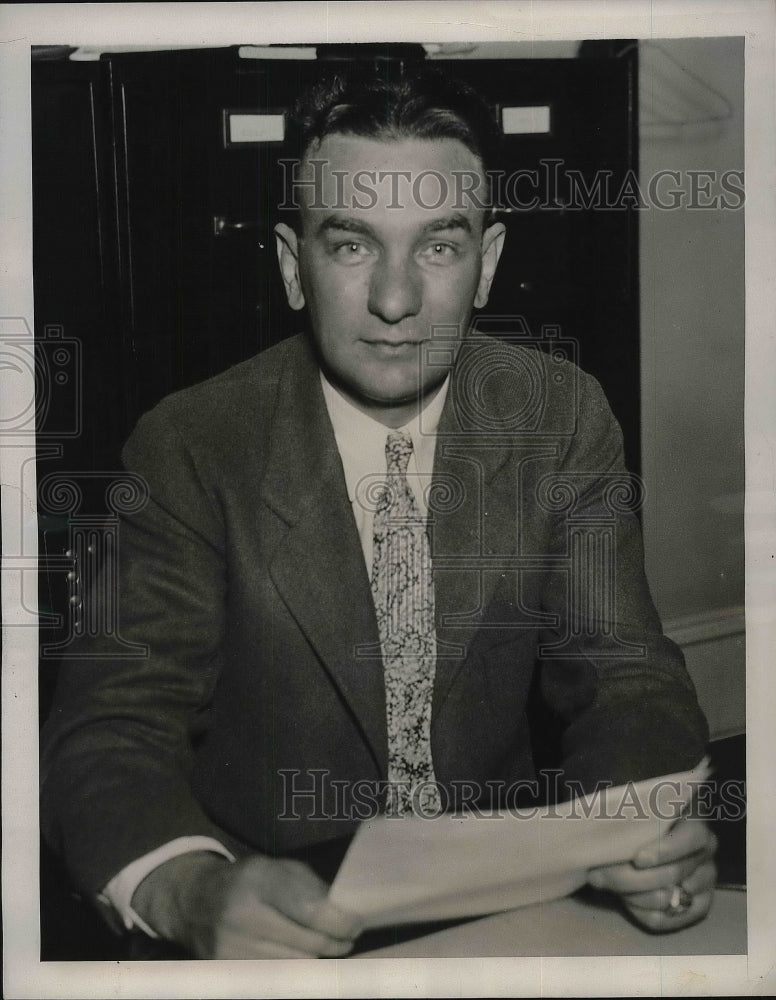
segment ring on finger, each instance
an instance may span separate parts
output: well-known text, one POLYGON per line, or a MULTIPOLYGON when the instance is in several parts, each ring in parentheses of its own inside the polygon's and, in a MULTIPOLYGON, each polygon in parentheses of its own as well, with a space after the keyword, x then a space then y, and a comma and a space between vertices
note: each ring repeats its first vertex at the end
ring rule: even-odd
POLYGON ((692 905, 694 897, 691 892, 682 885, 678 884, 673 886, 666 911, 669 916, 677 916, 682 914, 689 910, 692 905))

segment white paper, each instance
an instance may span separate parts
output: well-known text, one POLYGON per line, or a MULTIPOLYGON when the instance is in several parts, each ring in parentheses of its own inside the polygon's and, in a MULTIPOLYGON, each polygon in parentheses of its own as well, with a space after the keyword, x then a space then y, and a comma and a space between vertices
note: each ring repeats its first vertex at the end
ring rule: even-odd
POLYGON ((665 834, 691 800, 694 786, 709 775, 706 759, 693 770, 616 787, 553 807, 466 815, 444 814, 433 819, 382 816, 361 824, 328 895, 333 903, 364 918, 367 927, 480 915, 554 899, 571 893, 585 884, 589 868, 629 860, 643 847, 665 834))

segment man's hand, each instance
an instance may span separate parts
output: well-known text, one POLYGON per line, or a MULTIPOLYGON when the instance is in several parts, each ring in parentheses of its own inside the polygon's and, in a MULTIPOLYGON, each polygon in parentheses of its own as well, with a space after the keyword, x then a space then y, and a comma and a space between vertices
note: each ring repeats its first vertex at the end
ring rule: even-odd
POLYGON ((716 849, 716 838, 702 821, 682 818, 665 835, 643 848, 630 862, 592 869, 589 875, 589 883, 597 888, 610 890, 620 896, 624 905, 633 918, 649 930, 659 932, 675 930, 695 923, 706 915, 711 905, 716 872, 713 856, 716 849), (670 909, 678 894, 677 887, 683 888, 692 898, 688 908, 678 911, 670 909))
POLYGON ((328 887, 309 867, 300 862, 256 855, 232 863, 212 853, 192 852, 166 862, 147 876, 134 892, 132 907, 160 936, 177 943, 199 958, 238 959, 340 957, 349 953, 360 930, 357 918, 330 904, 327 899, 328 887))

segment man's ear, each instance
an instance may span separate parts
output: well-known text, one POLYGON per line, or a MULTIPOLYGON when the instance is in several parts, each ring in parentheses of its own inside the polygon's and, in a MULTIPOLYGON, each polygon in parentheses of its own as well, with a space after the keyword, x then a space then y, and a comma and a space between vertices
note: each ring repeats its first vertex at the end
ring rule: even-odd
POLYGON ((487 303, 490 289, 503 247, 506 230, 503 223, 493 223, 485 229, 482 239, 482 262, 481 273, 474 304, 475 308, 483 308, 487 303))
POLYGON ((278 260, 289 306, 296 311, 304 308, 305 300, 301 285, 299 271, 299 251, 297 235, 286 223, 280 223, 275 226, 276 245, 278 260))

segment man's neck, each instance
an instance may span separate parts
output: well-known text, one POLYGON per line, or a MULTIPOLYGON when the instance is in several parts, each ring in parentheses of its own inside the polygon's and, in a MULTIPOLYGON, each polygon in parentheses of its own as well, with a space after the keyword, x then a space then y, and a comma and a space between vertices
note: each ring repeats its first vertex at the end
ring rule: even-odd
POLYGON ((445 385, 445 381, 423 394, 401 403, 383 404, 371 401, 352 395, 346 391, 336 382, 330 380, 336 391, 354 407, 369 417, 391 429, 402 427, 409 423, 434 400, 445 385))

